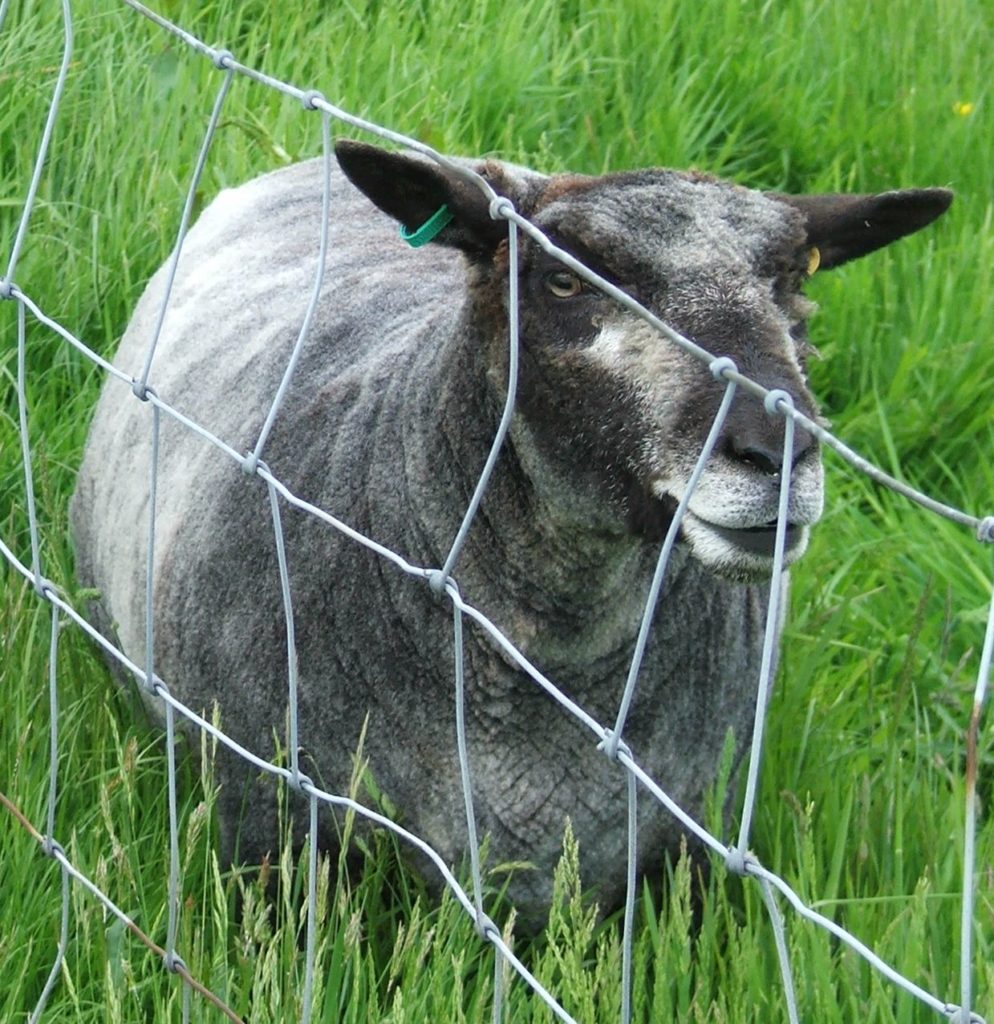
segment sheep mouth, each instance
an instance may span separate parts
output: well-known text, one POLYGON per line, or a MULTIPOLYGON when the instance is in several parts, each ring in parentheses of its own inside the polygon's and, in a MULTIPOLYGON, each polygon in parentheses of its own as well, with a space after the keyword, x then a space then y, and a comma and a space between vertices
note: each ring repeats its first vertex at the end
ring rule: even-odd
MULTIPOLYGON (((772 559, 775 553, 777 528, 775 522, 761 526, 742 528, 728 528, 706 521, 705 526, 721 539, 749 554, 772 559)), ((804 542, 807 532, 804 526, 796 524, 788 524, 785 531, 784 546, 785 555, 792 553, 804 542)))
MULTIPOLYGON (((776 519, 750 526, 724 526, 687 508, 680 524, 680 538, 688 546, 693 557, 716 573, 734 578, 760 579, 772 572, 776 549, 777 524, 776 519)), ((652 490, 655 501, 645 504, 655 513, 655 517, 643 516, 640 520, 630 517, 630 524, 646 539, 662 539, 676 512, 678 503, 675 497, 661 486, 654 486, 652 490)), ((807 549, 811 524, 802 518, 800 522, 788 519, 784 533, 783 563, 786 567, 798 560, 807 549)))
MULTIPOLYGON (((777 528, 775 522, 749 527, 734 527, 722 526, 688 512, 683 522, 682 536, 689 544, 693 557, 715 574, 737 581, 754 582, 769 578, 774 566, 777 528)), ((788 522, 785 530, 783 556, 783 567, 791 565, 803 555, 807 547, 810 532, 807 524, 788 522)))

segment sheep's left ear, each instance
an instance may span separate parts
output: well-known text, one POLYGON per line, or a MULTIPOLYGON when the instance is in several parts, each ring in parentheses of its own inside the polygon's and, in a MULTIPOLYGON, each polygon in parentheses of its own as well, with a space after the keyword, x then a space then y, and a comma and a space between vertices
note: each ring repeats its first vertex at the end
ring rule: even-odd
POLYGON ((804 215, 809 244, 819 250, 821 268, 828 269, 869 253, 928 225, 949 209, 954 193, 942 187, 893 191, 872 195, 830 195, 790 196, 779 194, 771 196, 792 206, 804 215))
POLYGON ((488 257, 508 234, 504 220, 493 220, 489 213, 489 201, 483 191, 473 184, 458 177, 430 160, 417 156, 386 151, 378 147, 353 141, 342 140, 335 143, 336 158, 346 176, 382 210, 400 223, 408 235, 415 235, 444 207, 449 211, 441 216, 448 221, 432 238, 433 243, 456 247, 472 255, 488 257))

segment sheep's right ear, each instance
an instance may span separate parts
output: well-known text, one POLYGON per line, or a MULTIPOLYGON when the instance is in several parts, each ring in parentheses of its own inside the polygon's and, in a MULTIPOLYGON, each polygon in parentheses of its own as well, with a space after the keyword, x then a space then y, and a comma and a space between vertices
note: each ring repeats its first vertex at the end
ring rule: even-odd
POLYGON ((452 218, 433 238, 434 243, 455 247, 475 256, 489 257, 507 235, 506 222, 490 218, 488 198, 477 186, 452 174, 430 160, 419 156, 390 152, 375 146, 349 140, 340 140, 335 145, 335 152, 340 166, 350 181, 370 198, 375 205, 399 222, 408 234, 415 234, 445 205, 452 218))

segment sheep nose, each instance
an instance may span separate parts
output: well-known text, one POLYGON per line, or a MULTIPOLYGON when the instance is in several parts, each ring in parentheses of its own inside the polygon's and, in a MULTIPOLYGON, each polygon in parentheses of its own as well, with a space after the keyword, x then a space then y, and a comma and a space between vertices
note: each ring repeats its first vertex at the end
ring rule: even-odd
MULTIPOLYGON (((784 455, 784 427, 782 422, 756 419, 752 422, 734 424, 726 438, 725 453, 736 461, 743 463, 767 475, 779 475, 782 470, 784 455)), ((791 459, 792 471, 814 444, 814 439, 810 433, 799 425, 795 423, 791 459)))

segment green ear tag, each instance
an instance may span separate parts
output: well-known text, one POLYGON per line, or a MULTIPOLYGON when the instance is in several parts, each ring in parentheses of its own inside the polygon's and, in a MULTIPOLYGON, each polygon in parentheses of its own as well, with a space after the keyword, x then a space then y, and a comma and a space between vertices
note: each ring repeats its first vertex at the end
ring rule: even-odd
POLYGON ((430 218, 414 231, 410 231, 401 224, 400 231, 401 238, 413 248, 419 248, 430 242, 454 219, 454 215, 444 203, 430 218))

